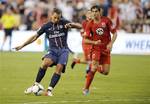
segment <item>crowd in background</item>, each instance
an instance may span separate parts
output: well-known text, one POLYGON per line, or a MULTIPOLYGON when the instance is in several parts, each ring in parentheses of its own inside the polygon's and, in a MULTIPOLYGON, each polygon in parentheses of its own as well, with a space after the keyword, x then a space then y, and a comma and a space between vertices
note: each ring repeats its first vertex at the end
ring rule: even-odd
POLYGON ((103 14, 104 16, 108 16, 111 20, 118 24, 117 27, 119 30, 123 30, 127 32, 134 33, 150 33, 150 0, 0 0, 0 19, 1 17, 0 24, 0 28, 3 29, 3 23, 2 19, 5 14, 7 14, 8 10, 13 13, 9 14, 12 15, 15 19, 15 21, 14 28, 18 30, 35 30, 39 28, 42 24, 48 21, 51 14, 51 10, 55 7, 59 7, 62 11, 63 17, 71 21, 78 22, 82 23, 81 22, 84 18, 85 20, 85 15, 84 15, 87 9, 89 9, 92 5, 96 4, 103 8, 103 14))

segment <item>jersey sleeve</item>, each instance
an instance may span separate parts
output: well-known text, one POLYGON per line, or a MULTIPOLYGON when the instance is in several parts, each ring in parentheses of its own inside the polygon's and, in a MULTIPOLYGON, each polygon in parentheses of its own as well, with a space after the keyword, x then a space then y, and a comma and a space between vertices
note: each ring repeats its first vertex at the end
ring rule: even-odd
POLYGON ((44 33, 46 29, 46 24, 45 24, 37 30, 37 32, 38 36, 42 35, 44 33))
POLYGON ((65 19, 63 20, 64 24, 71 23, 71 21, 65 19))
POLYGON ((80 31, 82 38, 84 36, 85 28, 85 21, 83 21, 82 24, 82 29, 80 31))
POLYGON ((85 31, 86 25, 86 21, 83 21, 82 23, 82 27, 85 31))
POLYGON ((111 20, 109 18, 108 21, 108 27, 111 33, 115 33, 116 31, 115 25, 114 27, 113 24, 111 20))
POLYGON ((92 22, 89 22, 86 27, 85 30, 86 33, 85 37, 87 38, 91 38, 92 34, 93 34, 92 29, 92 22))

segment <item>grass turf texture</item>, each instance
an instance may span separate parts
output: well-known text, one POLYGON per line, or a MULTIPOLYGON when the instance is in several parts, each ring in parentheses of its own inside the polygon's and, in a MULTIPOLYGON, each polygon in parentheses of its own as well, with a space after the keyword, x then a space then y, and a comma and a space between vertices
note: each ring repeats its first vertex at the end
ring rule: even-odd
MULTIPOLYGON (((56 87, 53 92, 54 96, 53 97, 26 95, 23 93, 26 88, 32 85, 34 81, 39 67, 41 63, 41 58, 44 53, 31 53, 11 52, 13 53, 7 52, 1 52, 0 55, 0 104, 150 104, 150 56, 118 55, 112 55, 112 59, 111 68, 110 74, 108 76, 104 76, 98 73, 97 72, 93 83, 92 84, 90 93, 87 97, 82 95, 82 89, 84 85, 85 75, 85 71, 86 65, 76 65, 73 71, 70 66, 72 58, 72 55, 70 55, 67 68, 66 73, 62 75, 62 77, 60 81, 56 87)), ((48 87, 49 81, 54 70, 54 68, 49 68, 41 84, 46 88, 48 87)))

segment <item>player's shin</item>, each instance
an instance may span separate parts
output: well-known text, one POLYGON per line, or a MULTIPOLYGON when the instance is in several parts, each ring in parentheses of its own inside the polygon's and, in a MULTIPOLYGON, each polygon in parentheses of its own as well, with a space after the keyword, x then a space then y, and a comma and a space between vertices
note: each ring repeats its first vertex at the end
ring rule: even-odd
POLYGON ((36 82, 40 83, 44 76, 45 76, 46 71, 47 70, 40 67, 36 78, 36 82))
POLYGON ((45 93, 45 96, 53 96, 52 91, 58 82, 61 76, 60 74, 54 73, 51 79, 51 81, 47 90, 45 93))
POLYGON ((86 79, 85 89, 89 89, 89 88, 94 77, 96 71, 94 71, 90 70, 87 74, 86 79))
MULTIPOLYGON (((58 82, 61 76, 60 74, 54 73, 51 79, 51 81, 49 85, 49 87, 50 87, 54 88, 58 82)), ((53 89, 48 89, 51 90, 53 89)))

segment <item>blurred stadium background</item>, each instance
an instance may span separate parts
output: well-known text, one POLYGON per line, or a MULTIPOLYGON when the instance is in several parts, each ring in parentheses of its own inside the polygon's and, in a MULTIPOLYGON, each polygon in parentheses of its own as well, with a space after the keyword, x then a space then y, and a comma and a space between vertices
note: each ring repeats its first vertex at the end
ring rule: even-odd
MULTIPOLYGON (((0 104, 80 104, 139 104, 150 104, 150 60, 150 0, 0 0, 0 18, 2 18, 5 13, 7 8, 12 11, 12 15, 15 19, 14 32, 13 30, 11 48, 19 44, 35 33, 38 28, 44 23, 48 21, 51 14, 51 10, 55 7, 62 9, 63 17, 71 21, 77 22, 81 22, 85 17, 85 11, 95 4, 100 5, 103 9, 103 15, 107 16, 112 19, 115 23, 119 24, 118 29, 118 37, 114 45, 112 52, 112 62, 111 71, 110 75, 106 77, 98 74, 97 72, 93 85, 92 83, 92 93, 88 96, 83 96, 81 92, 84 84, 85 76, 85 65, 76 65, 75 70, 71 70, 70 65, 73 56, 70 55, 66 74, 64 74, 60 82, 56 88, 54 95, 55 96, 51 98, 42 96, 38 97, 31 95, 27 96, 23 94, 24 89, 32 84, 38 68, 41 62, 41 57, 46 53, 47 45, 44 35, 40 37, 37 41, 21 50, 21 52, 15 52, 9 50, 9 37, 0 53, 0 104)), ((69 33, 68 40, 69 46, 71 50, 80 53, 82 52, 81 41, 79 30, 71 30, 69 33)), ((47 87, 51 74, 54 69, 55 68, 51 68, 48 72, 45 79, 41 83, 46 87, 47 87)), ((0 19, 0 49, 3 41, 4 34, 3 29, 3 24, 0 19)))

